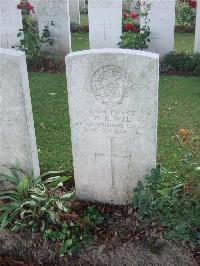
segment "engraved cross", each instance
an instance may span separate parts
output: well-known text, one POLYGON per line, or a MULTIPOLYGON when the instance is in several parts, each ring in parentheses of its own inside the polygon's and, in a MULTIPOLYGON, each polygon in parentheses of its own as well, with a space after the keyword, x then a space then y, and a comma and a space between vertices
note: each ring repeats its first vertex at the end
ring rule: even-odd
POLYGON ((111 136, 110 141, 111 150, 110 154, 99 154, 95 153, 95 158, 96 158, 100 156, 106 157, 110 157, 111 163, 111 168, 112 184, 112 189, 115 189, 115 169, 116 165, 115 164, 115 158, 124 158, 129 160, 130 162, 131 158, 131 154, 129 155, 123 155, 125 156, 115 154, 114 149, 114 138, 112 137, 111 136))
POLYGON ((104 28, 104 39, 105 41, 109 39, 110 39, 110 35, 108 34, 107 33, 107 26, 110 26, 111 28, 112 24, 110 23, 111 24, 107 23, 106 24, 106 19, 104 17, 104 21, 103 24, 99 24, 99 26, 103 26, 104 28))

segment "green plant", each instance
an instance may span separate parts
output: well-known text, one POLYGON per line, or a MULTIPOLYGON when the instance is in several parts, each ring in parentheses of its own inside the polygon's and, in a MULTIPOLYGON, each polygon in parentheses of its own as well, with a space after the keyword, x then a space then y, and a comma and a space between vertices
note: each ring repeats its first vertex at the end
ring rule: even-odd
POLYGON ((192 26, 194 23, 195 15, 192 10, 189 4, 188 5, 188 1, 180 1, 178 0, 176 3, 176 22, 177 26, 182 26, 180 27, 187 26, 192 26))
POLYGON ((196 54, 184 52, 179 53, 177 52, 171 52, 171 53, 167 55, 164 59, 161 64, 161 71, 163 72, 174 71, 198 74, 200 74, 200 54, 196 54))
POLYGON ((83 218, 86 222, 87 221, 97 224, 101 224, 103 222, 104 218, 99 212, 96 208, 96 206, 94 205, 90 206, 89 205, 85 211, 84 210, 83 218))
POLYGON ((150 31, 148 14, 151 7, 151 5, 149 4, 143 3, 145 4, 140 4, 139 7, 136 7, 135 11, 131 12, 130 14, 126 12, 124 13, 123 14, 123 27, 124 31, 121 37, 121 42, 118 44, 120 48, 127 49, 135 49, 142 50, 148 48, 148 44, 150 41, 150 31), (143 26, 139 25, 138 19, 139 20, 140 18, 140 24, 142 19, 143 22, 143 26))
POLYGON ((189 158, 185 158, 182 163, 182 167, 179 173, 177 172, 170 172, 158 165, 156 169, 152 170, 151 175, 145 177, 144 182, 139 181, 137 186, 134 190, 134 194, 132 203, 134 208, 137 210, 137 218, 145 225, 149 225, 156 224, 160 226, 164 229, 164 236, 167 238, 171 238, 181 240, 193 241, 195 228, 200 224, 200 193, 199 180, 200 176, 196 166, 189 158), (175 180, 182 178, 183 179, 182 175, 184 175, 185 179, 183 183, 174 184, 175 180), (174 183, 166 184, 166 180, 170 175, 174 183), (187 179, 189 175, 191 178, 187 179))
MULTIPOLYGON (((46 25, 43 30, 41 35, 39 35, 36 24, 33 22, 30 16, 23 16, 23 29, 19 29, 19 31, 17 35, 20 39, 20 43, 17 45, 15 47, 22 51, 26 53, 27 62, 29 66, 33 66, 37 65, 41 62, 44 55, 42 51, 42 45, 47 44, 51 46, 53 45, 53 41, 51 37, 49 29, 49 25, 46 25)), ((51 26, 55 26, 54 22, 52 20, 50 23, 51 26)))
POLYGON ((22 170, 11 168, 12 175, 8 175, 0 172, 0 180, 9 183, 10 189, 6 189, 0 192, 0 200, 4 203, 0 207, 1 216, 0 220, 1 230, 7 227, 13 231, 17 231, 23 228, 28 228, 34 231, 39 231, 45 229, 50 224, 59 224, 60 222, 59 212, 67 213, 69 211, 68 204, 73 198, 74 194, 74 191, 60 192, 61 188, 63 188, 64 184, 70 177, 57 175, 60 172, 51 172, 43 174, 39 177, 35 178, 22 170), (49 174, 55 174, 49 178, 49 174))
POLYGON ((80 211, 73 206, 74 200, 74 190, 65 191, 64 183, 67 182, 72 176, 66 176, 63 171, 57 172, 50 172, 42 174, 39 178, 34 178, 23 170, 12 168, 11 171, 11 175, 0 173, 0 180, 8 183, 11 188, 0 191, 0 226, 0 230, 6 229, 16 232, 21 231, 25 229, 40 233, 43 238, 58 243, 60 255, 77 251, 81 246, 89 244, 94 238, 93 233, 96 226, 102 223, 104 218, 94 205, 86 207, 86 209, 82 209, 83 213, 77 214, 75 213, 80 211))
POLYGON ((96 206, 88 206, 84 212, 82 216, 81 216, 77 219, 73 221, 64 222, 60 224, 58 228, 49 228, 42 231, 42 236, 46 239, 61 243, 60 244, 60 248, 59 252, 62 257, 65 253, 72 253, 79 250, 83 245, 85 246, 89 244, 93 241, 95 237, 92 234, 94 230, 93 230, 96 226, 97 223, 98 225, 103 223, 104 217, 100 214, 96 208, 96 206))
POLYGON ((83 15, 87 15, 88 13, 88 8, 83 8, 80 10, 80 14, 83 15))

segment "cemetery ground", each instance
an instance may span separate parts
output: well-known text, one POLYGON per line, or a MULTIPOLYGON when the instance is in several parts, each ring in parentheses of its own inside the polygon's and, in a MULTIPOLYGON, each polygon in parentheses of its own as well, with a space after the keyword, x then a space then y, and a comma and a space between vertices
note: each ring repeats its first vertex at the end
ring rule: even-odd
MULTIPOLYGON (((158 226, 143 226, 136 218, 135 213, 132 207, 114 207, 101 204, 97 204, 95 209, 91 203, 75 202, 75 206, 79 209, 65 217, 69 220, 76 221, 78 215, 89 218, 95 225, 91 232, 95 238, 91 238, 90 233, 85 235, 84 242, 87 248, 76 252, 72 256, 66 255, 61 259, 58 255, 58 251, 54 254, 51 250, 58 250, 59 243, 52 241, 45 241, 37 234, 32 234, 28 231, 18 234, 3 233, 0 237, 0 243, 4 243, 4 247, 10 250, 10 258, 1 258, 2 266, 5 262, 16 265, 196 265, 190 250, 194 249, 194 244, 187 246, 186 241, 182 244, 164 240, 161 236, 163 228, 158 226)), ((192 194, 195 190, 194 183, 186 183, 193 172, 182 166, 182 160, 189 156, 191 160, 190 166, 200 161, 200 155, 199 148, 191 140, 199 137, 200 122, 199 117, 200 110, 199 101, 199 89, 200 77, 189 76, 161 75, 159 93, 158 153, 158 162, 172 172, 177 174, 166 175, 164 180, 159 180, 160 188, 164 190, 184 182, 185 186, 192 194), (188 135, 181 135, 180 129, 188 131, 188 135)), ((58 170, 64 169, 71 175, 73 170, 72 163, 69 117, 68 113, 66 83, 65 74, 29 73, 30 86, 31 92, 41 171, 58 170)), ((73 183, 66 182, 67 186, 73 187, 73 183)))
MULTIPOLYGON (((158 149, 157 160, 161 167, 156 170, 148 180, 153 188, 157 189, 155 198, 155 191, 138 187, 138 192, 136 196, 142 196, 147 205, 142 206, 146 212, 149 204, 151 211, 146 213, 136 212, 134 206, 118 207, 79 201, 70 198, 68 204, 69 212, 65 214, 59 212, 62 221, 68 223, 61 230, 50 225, 48 229, 40 233, 31 234, 30 230, 24 230, 20 233, 11 234, 7 232, 0 234, 0 246, 3 242, 2 252, 9 253, 9 258, 5 257, 0 258, 0 265, 134 265, 197 265, 193 257, 193 252, 196 244, 195 229, 200 223, 198 213, 195 214, 196 203, 199 199, 198 183, 199 179, 200 145, 200 121, 199 117, 200 109, 199 101, 200 93, 199 89, 200 77, 196 76, 160 75, 159 98, 158 149), (147 220, 152 221, 152 217, 159 217, 158 212, 163 212, 167 220, 163 220, 161 224, 154 222, 147 224, 140 222, 140 215, 148 215, 147 220), (151 195, 160 207, 154 206, 151 201, 151 195), (59 252, 66 253, 64 257, 59 257, 59 252), (163 233, 166 238, 173 239, 169 241, 163 238, 163 233), (177 194, 171 198, 171 192, 177 194), (166 211, 171 208, 171 212, 166 211), (53 234, 54 230, 57 234, 53 234)), ((67 176, 72 177, 65 182, 65 186, 57 192, 70 191, 74 188, 70 128, 67 101, 67 85, 65 73, 35 73, 29 72, 29 79, 41 172, 63 170, 63 177, 67 176)), ((176 50, 192 50, 194 34, 188 33, 176 33, 176 50)), ((88 33, 72 33, 73 50, 82 50, 88 48, 88 33)))

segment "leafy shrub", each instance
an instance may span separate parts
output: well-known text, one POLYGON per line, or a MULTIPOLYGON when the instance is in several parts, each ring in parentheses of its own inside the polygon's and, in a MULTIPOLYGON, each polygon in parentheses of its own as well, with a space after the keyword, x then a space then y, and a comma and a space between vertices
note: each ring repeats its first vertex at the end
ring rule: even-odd
POLYGON ((72 23, 70 24, 71 32, 89 32, 89 25, 81 25, 74 23, 72 23))
POLYGON ((195 15, 191 8, 191 7, 188 2, 189 1, 177 1, 176 4, 176 22, 177 26, 190 26, 194 24, 195 15))
POLYGON ((200 54, 187 53, 183 52, 180 53, 176 52, 171 52, 166 56, 161 64, 161 71, 163 72, 174 71, 198 74, 200 74, 200 54))
POLYGON ((8 183, 10 188, 0 191, 0 230, 6 229, 16 232, 21 231, 25 229, 40 233, 43 238, 46 239, 57 242, 60 249, 60 255, 64 255, 66 252, 70 253, 76 251, 83 245, 89 244, 94 238, 92 234, 95 224, 99 224, 103 222, 103 217, 98 211, 95 206, 90 206, 83 210, 82 215, 77 215, 74 210, 74 190, 66 190, 64 183, 70 179, 70 176, 63 175, 63 172, 49 172, 44 174, 37 178, 34 178, 24 171, 12 168, 14 169, 10 169, 12 173, 11 175, 0 173, 0 180, 8 183))
POLYGON ((192 163, 189 155, 182 161, 182 168, 179 173, 171 172, 171 173, 162 167, 158 165, 156 169, 152 170, 151 175, 145 177, 144 182, 139 181, 137 186, 134 190, 134 194, 132 203, 134 208, 137 209, 137 216, 139 220, 141 220, 144 225, 160 225, 164 230, 164 234, 165 238, 183 240, 194 241, 194 233, 195 229, 200 223, 200 188, 199 184, 200 172, 195 164, 192 163), (175 184, 171 183, 170 185, 166 183, 166 179, 170 176, 173 181, 182 179, 184 182, 175 184))
POLYGON ((79 220, 68 222, 69 223, 64 222, 59 228, 59 230, 51 229, 43 230, 42 234, 44 238, 53 241, 57 242, 58 240, 61 244, 60 253, 61 256, 65 254, 66 252, 70 253, 78 251, 81 248, 82 244, 87 245, 91 243, 94 239, 95 238, 91 232, 93 232, 94 225, 103 223, 104 218, 103 217, 98 211, 95 206, 88 206, 81 217, 79 217, 79 220))
POLYGON ((83 15, 87 15, 88 13, 88 8, 83 8, 80 10, 80 14, 83 15))
POLYGON ((121 42, 118 44, 120 48, 129 49, 137 49, 142 50, 148 48, 148 42, 150 42, 149 35, 150 37, 150 29, 149 24, 148 13, 150 9, 150 4, 147 4, 143 3, 145 4, 140 4, 134 11, 130 13, 128 12, 124 12, 123 15, 123 29, 124 31, 121 37, 121 42), (140 26, 140 19, 142 19, 144 23, 143 27, 140 26))
POLYGON ((69 210, 67 206, 67 202, 71 200, 74 195, 74 191, 70 191, 66 193, 57 193, 57 190, 63 187, 63 182, 68 180, 70 177, 57 176, 53 176, 46 179, 42 180, 48 174, 45 174, 35 179, 27 173, 21 170, 12 169, 13 176, 7 175, 0 172, 0 180, 7 181, 10 185, 11 189, 6 189, 0 192, 0 200, 6 200, 6 203, 1 206, 0 210, 2 213, 0 220, 1 230, 5 227, 10 227, 14 231, 18 230, 22 228, 29 228, 33 231, 37 231, 44 228, 48 226, 49 223, 57 224, 60 223, 58 213, 59 211, 67 213, 69 210), (12 224, 13 220, 16 223, 12 224))
MULTIPOLYGON (((40 37, 36 24, 31 20, 32 19, 28 16, 24 16, 23 19, 23 29, 19 29, 19 33, 16 35, 21 38, 20 39, 20 43, 15 47, 19 49, 19 50, 24 51, 26 55, 28 65, 34 66, 40 64, 42 60, 44 55, 42 51, 42 45, 46 44, 53 45, 53 41, 50 35, 49 26, 49 24, 45 26, 41 35, 40 37)), ((54 26, 54 22, 52 20, 50 23, 51 26, 54 26)))

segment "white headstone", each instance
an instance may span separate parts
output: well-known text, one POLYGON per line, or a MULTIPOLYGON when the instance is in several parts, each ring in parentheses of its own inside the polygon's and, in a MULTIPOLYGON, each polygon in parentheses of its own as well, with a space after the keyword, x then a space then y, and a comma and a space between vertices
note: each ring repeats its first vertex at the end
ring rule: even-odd
POLYGON ((196 23, 195 38, 195 44, 194 51, 198 53, 200 53, 200 0, 197 0, 197 8, 196 19, 196 23))
MULTIPOLYGON (((151 33, 150 38, 150 42, 149 46, 148 51, 157 53, 162 57, 174 50, 174 38, 175 16, 175 0, 143 0, 142 3, 150 3, 151 5, 151 9, 150 9, 148 18, 150 19, 150 27, 151 33)), ((141 18, 141 24, 143 20, 141 18)))
POLYGON ((67 0, 38 0, 38 9, 37 7, 38 13, 38 25, 40 34, 42 34, 43 30, 44 30, 45 26, 49 25, 50 34, 52 35, 49 37, 53 39, 53 47, 46 43, 43 47, 43 50, 50 54, 50 55, 57 56, 66 56, 71 50, 71 34, 70 29, 69 6, 69 1, 67 0), (52 20, 55 25, 56 26, 50 25, 52 20))
POLYGON ((68 85, 68 96, 72 135, 72 140, 75 181, 77 197, 81 199, 117 204, 125 204, 130 198, 132 194, 132 190, 139 180, 140 180, 154 168, 156 163, 157 135, 157 115, 158 93, 159 67, 159 56, 155 54, 140 51, 117 49, 99 49, 72 53, 66 57, 66 65, 68 85))
POLYGON ((79 0, 69 0, 69 6, 70 18, 70 22, 76 24, 80 24, 80 15, 79 0))
POLYGON ((99 48, 117 48, 117 45, 120 41, 120 37, 122 34, 122 0, 89 0, 88 4, 89 26, 89 36, 90 48, 94 49, 99 48))
POLYGON ((21 12, 18 8, 17 10, 17 5, 19 4, 19 0, 0 0, 0 47, 3 48, 11 48, 16 45, 19 44, 20 38, 17 37, 19 30, 23 28, 22 23, 22 19, 21 12))
POLYGON ((0 87, 0 139, 0 169, 3 170, 2 165, 13 166, 17 166, 29 172, 33 172, 36 176, 40 175, 36 144, 34 127, 30 95, 27 69, 26 64, 26 58, 23 52, 0 48, 0 70, 1 74, 0 87))
POLYGON ((86 7, 85 0, 79 0, 79 8, 82 9, 86 7))

